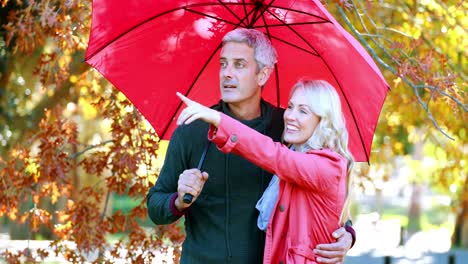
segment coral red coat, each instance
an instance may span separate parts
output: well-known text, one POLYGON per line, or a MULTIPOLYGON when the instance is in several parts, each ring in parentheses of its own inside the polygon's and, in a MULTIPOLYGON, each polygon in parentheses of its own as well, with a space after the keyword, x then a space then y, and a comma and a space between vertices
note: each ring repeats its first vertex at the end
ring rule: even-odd
POLYGON ((263 263, 316 263, 313 250, 317 244, 336 242, 331 233, 340 227, 339 220, 346 194, 347 160, 337 153, 327 149, 310 151, 306 153, 295 152, 282 144, 276 142, 226 115, 222 114, 220 126, 216 129, 212 126, 207 137, 224 153, 232 152, 240 155, 257 165, 268 171, 276 174, 280 179, 280 187, 278 199, 267 228, 265 250, 263 263))

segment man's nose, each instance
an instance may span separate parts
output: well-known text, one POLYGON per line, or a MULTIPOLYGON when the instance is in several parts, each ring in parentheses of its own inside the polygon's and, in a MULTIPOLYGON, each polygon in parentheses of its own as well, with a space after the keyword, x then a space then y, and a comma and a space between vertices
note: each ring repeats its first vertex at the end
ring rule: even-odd
POLYGON ((230 65, 228 65, 220 71, 222 71, 222 76, 225 78, 231 79, 232 77, 232 70, 230 65))

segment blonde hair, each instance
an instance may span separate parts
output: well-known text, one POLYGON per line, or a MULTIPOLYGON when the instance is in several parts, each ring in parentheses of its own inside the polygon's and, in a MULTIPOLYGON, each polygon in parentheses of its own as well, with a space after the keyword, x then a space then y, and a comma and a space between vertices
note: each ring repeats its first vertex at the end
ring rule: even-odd
POLYGON ((340 223, 343 224, 350 216, 349 212, 351 200, 350 200, 353 181, 352 182, 351 173, 354 159, 348 148, 348 133, 343 115, 339 96, 333 86, 326 81, 322 80, 300 80, 294 86, 291 92, 291 96, 296 90, 301 90, 307 98, 308 105, 314 114, 320 117, 320 120, 312 135, 297 151, 305 152, 309 150, 316 150, 326 148, 333 150, 344 157, 348 160, 347 181, 347 193, 344 205, 340 218, 340 223))

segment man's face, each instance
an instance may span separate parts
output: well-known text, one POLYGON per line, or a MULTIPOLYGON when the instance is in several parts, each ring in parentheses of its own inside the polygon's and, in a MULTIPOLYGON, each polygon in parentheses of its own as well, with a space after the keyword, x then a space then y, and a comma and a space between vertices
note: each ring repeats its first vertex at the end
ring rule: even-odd
POLYGON ((234 104, 241 104, 260 100, 261 90, 261 86, 266 82, 263 71, 257 72, 257 65, 254 56, 254 49, 250 47, 245 43, 226 42, 223 47, 220 56, 220 81, 221 97, 224 102, 234 104))

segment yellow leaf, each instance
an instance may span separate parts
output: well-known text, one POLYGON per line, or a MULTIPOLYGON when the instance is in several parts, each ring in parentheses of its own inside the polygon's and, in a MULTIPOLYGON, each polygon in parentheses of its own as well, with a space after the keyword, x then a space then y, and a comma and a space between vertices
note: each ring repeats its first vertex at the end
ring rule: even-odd
POLYGON ((92 105, 91 105, 89 101, 81 97, 80 96, 78 103, 82 111, 84 119, 88 120, 92 120, 96 118, 97 114, 97 112, 96 108, 92 105))
POLYGON ((8 218, 14 221, 17 219, 18 215, 18 208, 16 207, 12 207, 12 209, 11 207, 7 213, 8 218))
POLYGON ((395 113, 391 115, 388 118, 388 125, 391 126, 397 126, 401 123, 400 116, 397 114, 395 113))
POLYGON ((57 202, 60 195, 60 193, 56 184, 54 183, 52 184, 51 199, 51 203, 54 204, 57 202))
POLYGON ((123 93, 119 92, 117 96, 118 101, 123 101, 127 100, 127 99, 125 95, 123 93))
POLYGON ((403 149, 403 144, 401 142, 397 142, 394 144, 394 148, 398 151, 396 152, 401 152, 403 149))
POLYGON ((168 146, 169 140, 160 140, 158 149, 156 152, 157 156, 156 161, 156 168, 161 168, 163 164, 166 154, 168 146))
POLYGON ((76 83, 78 79, 76 75, 71 75, 69 79, 71 83, 76 83))
POLYGON ((52 97, 54 94, 54 90, 52 89, 48 89, 47 91, 47 95, 50 97, 52 97))

